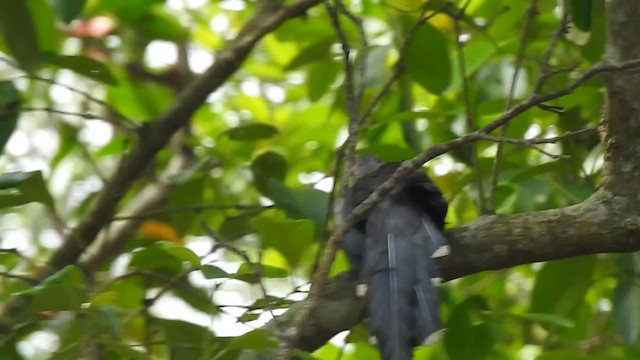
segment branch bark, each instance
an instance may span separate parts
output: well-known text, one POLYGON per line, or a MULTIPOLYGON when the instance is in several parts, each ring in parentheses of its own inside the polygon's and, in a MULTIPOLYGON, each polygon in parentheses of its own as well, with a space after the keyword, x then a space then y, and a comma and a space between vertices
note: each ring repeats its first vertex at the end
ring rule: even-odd
MULTIPOLYGON (((600 253, 620 253, 640 250, 640 203, 634 198, 622 197, 602 188, 584 202, 568 207, 525 214, 484 216, 473 222, 446 232, 452 243, 452 254, 442 259, 441 265, 445 279, 450 280, 488 270, 497 270, 530 263, 600 253)), ((352 327, 360 321, 361 317, 347 316, 343 314, 361 314, 363 304, 355 296, 354 285, 340 277, 328 280, 326 287, 319 296, 312 312, 302 328, 296 347, 306 351, 314 351, 336 334, 352 327), (336 303, 340 304, 339 311, 334 307, 336 303)), ((311 299, 307 298, 289 309, 282 317, 272 320, 267 326, 267 330, 286 329, 294 326, 296 317, 303 312, 311 299)))

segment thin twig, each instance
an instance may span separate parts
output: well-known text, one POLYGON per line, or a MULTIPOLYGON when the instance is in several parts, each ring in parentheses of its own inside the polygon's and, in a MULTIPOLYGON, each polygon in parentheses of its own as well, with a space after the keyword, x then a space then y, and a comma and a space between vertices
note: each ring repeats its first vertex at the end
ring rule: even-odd
MULTIPOLYGON (((344 147, 345 171, 341 186, 344 191, 348 185, 349 180, 351 177, 351 171, 355 158, 355 149, 358 139, 360 127, 359 124, 359 116, 360 106, 356 84, 356 78, 352 58, 352 51, 350 43, 348 41, 340 20, 337 10, 341 6, 338 4, 332 5, 329 0, 324 0, 323 3, 328 14, 342 48, 345 73, 344 87, 348 120, 348 136, 345 142, 344 147)), ((360 36, 365 36, 363 28, 360 36)), ((356 24, 361 24, 361 22, 356 22, 356 24)))
POLYGON ((37 279, 33 278, 30 277, 26 275, 14 274, 7 272, 2 271, 1 273, 0 271, 0 277, 4 277, 6 278, 20 280, 27 283, 28 284, 33 285, 37 284, 37 279))
POLYGON ((48 83, 54 85, 60 86, 74 93, 81 95, 89 101, 101 106, 113 113, 118 118, 116 122, 109 120, 105 120, 116 126, 120 127, 126 130, 135 130, 138 128, 137 124, 119 112, 108 103, 93 96, 87 92, 78 89, 71 85, 60 83, 55 80, 30 74, 31 75, 24 75, 17 77, 48 83))
POLYGON ((116 216, 112 218, 112 221, 134 220, 143 219, 174 213, 185 212, 201 212, 207 210, 224 210, 228 209, 245 210, 264 210, 274 207, 271 205, 266 206, 256 205, 233 204, 229 205, 211 204, 205 204, 203 205, 194 205, 169 208, 151 212, 141 214, 131 215, 116 216))
POLYGON ((406 57, 410 45, 419 27, 434 16, 442 12, 452 5, 448 0, 440 8, 426 16, 425 15, 428 10, 430 4, 427 2, 423 5, 417 21, 413 25, 403 40, 402 44, 399 51, 399 56, 393 68, 393 71, 391 75, 362 114, 360 121, 360 125, 364 124, 381 100, 385 97, 404 70, 403 65, 402 65, 406 57))
POLYGON ((260 264, 253 262, 245 252, 235 247, 226 239, 207 225, 206 223, 202 222, 201 225, 202 229, 208 234, 210 238, 216 242, 210 253, 213 253, 221 248, 228 250, 241 257, 251 268, 256 277, 256 281, 265 299, 265 307, 273 318, 275 317, 267 291, 262 281, 262 269, 260 264))
MULTIPOLYGON (((462 84, 462 93, 465 111, 465 133, 469 133, 475 130, 475 125, 471 108, 469 93, 468 81, 466 73, 466 62, 464 54, 463 44, 461 40, 462 35, 460 25, 460 19, 464 16, 464 12, 470 1, 467 1, 465 5, 453 18, 454 22, 456 50, 458 61, 460 76, 462 84)), ((486 199, 484 191, 484 184, 481 172, 476 144, 471 144, 471 161, 474 169, 476 185, 478 193, 478 204, 480 209, 483 214, 486 210, 486 199)))
MULTIPOLYGON (((538 0, 532 0, 527 10, 520 38, 520 42, 514 65, 514 69, 510 85, 509 93, 505 105, 505 112, 510 108, 514 97, 519 75, 527 44, 528 44, 531 27, 534 19, 538 13, 538 0)), ((497 147, 492 173, 489 197, 489 203, 490 209, 487 208, 483 209, 483 213, 491 212, 495 212, 496 204, 496 199, 498 180, 504 149, 504 143, 499 143, 497 147)), ((500 137, 504 137, 507 133, 509 124, 505 122, 500 131, 500 137)))
MULTIPOLYGON (((562 17, 560 23, 552 34, 547 47, 543 56, 540 67, 540 75, 533 89, 533 93, 539 93, 542 89, 546 80, 552 75, 558 72, 550 71, 550 60, 558 42, 563 36, 565 34, 568 21, 568 13, 565 12, 562 17)), ((573 71, 577 66, 570 67, 568 71, 573 71)), ((561 69, 556 69, 555 71, 563 72, 565 70, 561 69)))

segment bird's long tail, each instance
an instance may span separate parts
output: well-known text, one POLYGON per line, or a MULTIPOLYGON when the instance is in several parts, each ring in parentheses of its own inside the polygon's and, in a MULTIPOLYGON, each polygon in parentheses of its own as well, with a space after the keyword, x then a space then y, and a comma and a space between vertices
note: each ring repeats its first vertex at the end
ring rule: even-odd
POLYGON ((433 255, 447 246, 446 240, 438 228, 427 218, 423 222, 415 218, 416 222, 408 221, 407 225, 420 223, 425 227, 409 236, 382 224, 377 234, 368 234, 364 273, 368 280, 367 302, 368 306, 369 326, 378 343, 383 360, 411 360, 413 347, 435 341, 443 328, 440 318, 436 285, 442 279, 433 255))

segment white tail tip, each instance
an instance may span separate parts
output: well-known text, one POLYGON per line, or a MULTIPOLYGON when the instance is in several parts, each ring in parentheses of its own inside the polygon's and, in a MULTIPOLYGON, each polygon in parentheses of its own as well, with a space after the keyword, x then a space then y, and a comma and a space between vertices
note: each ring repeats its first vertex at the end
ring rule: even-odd
POLYGON ((447 256, 450 254, 450 246, 448 245, 444 245, 440 247, 432 254, 432 258, 437 258, 447 256))
POLYGON ((441 329, 437 331, 428 336, 422 343, 422 345, 430 345, 438 341, 443 337, 445 330, 446 329, 441 329))
POLYGON ((369 287, 365 284, 357 284, 355 290, 357 298, 358 297, 363 297, 366 295, 368 288, 369 287))
POLYGON ((442 284, 443 278, 438 277, 430 279, 433 286, 438 286, 442 284))

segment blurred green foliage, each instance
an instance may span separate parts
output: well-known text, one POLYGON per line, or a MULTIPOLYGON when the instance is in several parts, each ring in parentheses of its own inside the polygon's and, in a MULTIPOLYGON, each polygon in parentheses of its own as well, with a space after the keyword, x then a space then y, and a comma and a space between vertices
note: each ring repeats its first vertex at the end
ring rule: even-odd
MULTIPOLYGON (((163 150, 120 206, 125 208, 145 186, 160 179, 172 183, 172 194, 131 235, 123 256, 102 265, 90 282, 76 266, 68 266, 38 285, 6 274, 32 275, 58 245, 46 239, 59 238, 82 219, 105 178, 116 171, 115 162, 136 140, 129 128, 151 121, 171 105, 190 77, 205 69, 256 9, 256 1, 220 1, 100 0, 86 1, 0 1, 1 40, 0 141, 0 222, 3 233, 0 243, 0 303, 20 294, 33 299, 26 311, 41 318, 37 325, 20 329, 0 347, 0 358, 75 359, 93 345, 108 359, 235 359, 245 350, 263 351, 275 345, 263 330, 228 331, 215 324, 223 313, 255 328, 257 318, 288 307, 309 277, 325 228, 334 153, 346 131, 343 56, 329 18, 321 5, 279 27, 261 41, 239 71, 200 108, 179 138, 197 160, 194 168, 163 178, 174 150, 163 150), (169 307, 149 313, 147 307, 165 295, 200 311, 200 322, 169 307), (39 340, 33 334, 45 331, 57 339, 34 353, 17 349, 39 340), (216 232, 218 245, 212 247, 209 229, 216 232), (110 124, 95 130, 96 118, 110 124), (185 60, 195 72, 185 77, 185 60)), ((639 357, 640 293, 638 282, 640 260, 636 254, 582 257, 467 276, 442 286, 442 312, 449 329, 443 342, 416 350, 417 359, 634 359, 639 357)), ((460 20, 439 13, 418 29, 406 52, 404 71, 364 124, 359 151, 378 154, 388 161, 401 161, 431 146, 465 134, 464 77, 467 83, 469 111, 476 129, 498 118, 508 102, 517 103, 533 92, 552 33, 559 27, 561 10, 555 0, 540 0, 526 43, 520 38, 528 1, 472 0, 460 20), (460 21, 463 56, 456 52, 454 21, 460 21), (515 65, 520 67, 513 99, 508 100, 515 65), (521 60, 516 54, 525 45, 521 60)), ((504 215, 573 205, 589 197, 601 179, 602 152, 595 134, 540 146, 554 158, 532 148, 505 144, 493 208, 504 215)), ((402 41, 418 17, 421 1, 362 1, 346 2, 365 22, 369 43, 364 60, 356 26, 341 15, 345 35, 355 50, 356 63, 365 63, 363 100, 365 108, 379 94, 401 54, 402 41)), ((481 211, 475 169, 489 191, 496 143, 479 142, 475 161, 469 147, 455 150, 428 163, 428 170, 451 204, 447 222, 451 228, 475 220, 481 211)), ((593 80, 572 94, 546 104, 564 109, 560 114, 535 107, 513 120, 506 134, 514 139, 553 136, 594 126, 599 122, 603 85, 593 80)), ((602 58, 604 46, 604 0, 564 2, 575 24, 567 36, 560 39, 548 62, 552 69, 577 65, 582 71, 602 58), (574 28, 586 33, 580 42, 574 28)), ((309 355, 319 359, 373 359, 378 354, 356 327, 344 348, 331 342, 309 355)), ((541 92, 557 89, 571 81, 575 74, 568 70, 550 77, 541 92)), ((333 273, 346 269, 345 257, 339 253, 333 273)), ((432 0, 428 11, 440 8, 443 2, 432 0)))

